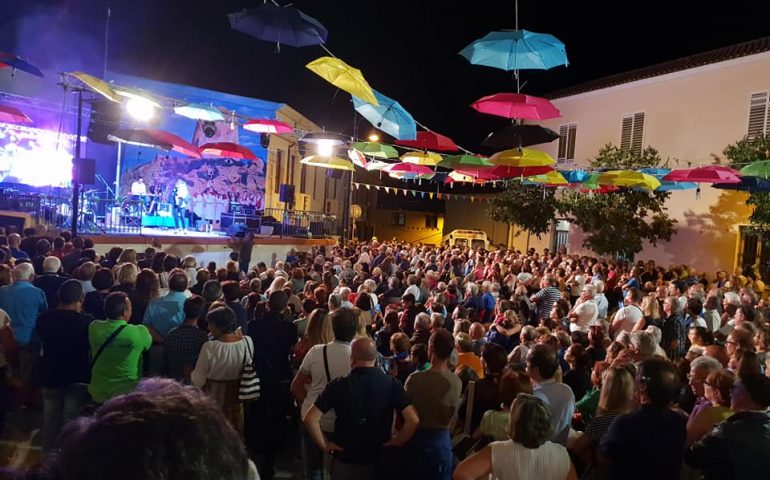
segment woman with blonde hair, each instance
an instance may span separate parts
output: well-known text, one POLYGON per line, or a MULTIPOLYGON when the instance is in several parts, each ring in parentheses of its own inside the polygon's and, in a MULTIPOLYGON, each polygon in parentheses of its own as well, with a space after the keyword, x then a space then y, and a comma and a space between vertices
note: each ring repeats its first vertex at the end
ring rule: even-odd
POLYGON ((325 309, 316 308, 310 313, 305 333, 295 347, 293 355, 294 365, 299 366, 307 353, 314 345, 324 345, 334 340, 332 327, 332 323, 328 318, 328 313, 325 309))
POLYGON ((125 248, 121 253, 117 260, 117 264, 131 263, 137 265, 137 253, 135 249, 131 248, 125 248))
POLYGON ((661 317, 661 311, 660 304, 654 294, 649 294, 643 297, 640 307, 644 317, 634 325, 632 331, 644 330, 646 327, 651 325, 660 327, 662 322, 661 317))
POLYGON ((268 288, 264 293, 264 294, 268 299, 272 293, 278 291, 282 291, 286 283, 286 278, 279 276, 274 278, 274 279, 268 288))

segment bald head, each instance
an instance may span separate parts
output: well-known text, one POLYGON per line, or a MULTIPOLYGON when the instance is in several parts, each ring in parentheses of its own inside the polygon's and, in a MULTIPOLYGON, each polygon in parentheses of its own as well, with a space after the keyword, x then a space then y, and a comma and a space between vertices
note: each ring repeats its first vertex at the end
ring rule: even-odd
POLYGON ((358 337, 351 344, 351 360, 354 367, 373 367, 376 360, 376 347, 374 341, 368 337, 358 337))

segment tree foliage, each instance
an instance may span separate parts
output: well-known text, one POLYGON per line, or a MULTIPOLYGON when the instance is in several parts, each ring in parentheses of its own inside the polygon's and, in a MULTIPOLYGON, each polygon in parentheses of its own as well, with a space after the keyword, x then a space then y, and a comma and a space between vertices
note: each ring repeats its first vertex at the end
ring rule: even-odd
MULTIPOLYGON (((770 158, 770 136, 761 135, 756 137, 745 137, 737 142, 726 147, 723 152, 732 168, 739 169, 751 163, 758 161, 766 160, 770 158)), ((751 192, 746 203, 754 208, 752 213, 749 218, 750 222, 756 224, 770 224, 770 193, 762 192, 751 192)))
POLYGON ((548 232, 552 221, 557 215, 557 201, 554 189, 533 185, 525 185, 518 181, 514 181, 509 186, 507 190, 493 199, 488 210, 489 217, 496 221, 511 224, 522 230, 527 230, 538 236, 548 232))

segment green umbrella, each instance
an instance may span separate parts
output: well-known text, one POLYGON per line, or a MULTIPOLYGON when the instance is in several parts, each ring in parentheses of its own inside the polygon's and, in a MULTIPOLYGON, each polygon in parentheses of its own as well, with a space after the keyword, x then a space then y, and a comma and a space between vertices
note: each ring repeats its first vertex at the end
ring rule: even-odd
POLYGON ((450 168, 457 168, 461 169, 467 167, 490 167, 495 166, 485 158, 471 155, 456 155, 452 156, 448 156, 438 163, 438 166, 450 168))
POLYGON ((395 158, 399 157, 398 151, 393 147, 376 142, 356 142, 351 146, 356 150, 368 156, 386 159, 395 158))
POLYGON ((750 164, 740 169, 740 174, 743 176, 752 176, 766 178, 770 177, 770 160, 766 160, 762 161, 758 161, 750 164))

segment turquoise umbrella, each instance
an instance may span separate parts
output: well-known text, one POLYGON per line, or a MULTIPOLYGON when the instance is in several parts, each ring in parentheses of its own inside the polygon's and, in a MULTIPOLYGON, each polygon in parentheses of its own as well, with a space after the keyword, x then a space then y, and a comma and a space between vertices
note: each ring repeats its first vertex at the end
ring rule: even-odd
POLYGON ((394 137, 399 140, 413 140, 417 139, 416 123, 413 117, 396 101, 372 89, 372 91, 379 105, 373 105, 353 95, 353 101, 355 110, 365 118, 376 128, 394 137))
POLYGON ((577 183, 583 183, 589 178, 589 174, 583 170, 579 169, 572 170, 559 170, 559 172, 570 184, 577 183))
POLYGON ((668 191, 679 190, 698 189, 698 184, 691 182, 677 182, 661 181, 661 185, 655 191, 668 191))
POLYGON ((549 69, 560 65, 568 66, 565 45, 553 35, 532 32, 525 30, 504 30, 491 32, 482 38, 474 41, 458 53, 475 65, 482 65, 509 71, 528 69, 549 69))

